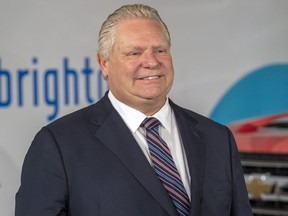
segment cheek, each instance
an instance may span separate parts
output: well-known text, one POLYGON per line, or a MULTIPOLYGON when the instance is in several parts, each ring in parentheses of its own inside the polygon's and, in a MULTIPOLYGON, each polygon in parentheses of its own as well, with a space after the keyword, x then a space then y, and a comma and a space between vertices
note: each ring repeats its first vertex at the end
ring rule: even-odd
POLYGON ((163 67, 164 66, 168 76, 171 77, 172 80, 174 76, 174 70, 172 61, 164 61, 163 63, 163 67))
POLYGON ((123 85, 127 85, 127 83, 131 82, 132 78, 127 68, 123 68, 116 68, 113 72, 112 74, 110 71, 110 82, 113 82, 114 85, 118 86, 118 88, 121 88, 125 86, 123 85))
POLYGON ((170 71, 171 70, 173 70, 173 65, 172 58, 169 56, 160 56, 162 57, 157 60, 166 68, 166 69, 170 71))

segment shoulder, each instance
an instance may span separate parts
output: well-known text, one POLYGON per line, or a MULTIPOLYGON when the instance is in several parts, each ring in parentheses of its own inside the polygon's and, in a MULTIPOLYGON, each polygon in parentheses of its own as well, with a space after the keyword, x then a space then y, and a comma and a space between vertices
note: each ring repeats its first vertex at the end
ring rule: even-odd
POLYGON ((190 126, 198 131, 203 135, 206 137, 211 137, 215 136, 215 134, 226 137, 231 135, 231 133, 227 126, 221 124, 205 116, 186 108, 184 108, 170 101, 170 104, 174 112, 177 122, 183 123, 184 122, 185 124, 190 126))
POLYGON ((191 110, 183 107, 176 104, 170 100, 170 104, 176 116, 181 116, 187 120, 191 121, 191 123, 198 124, 202 124, 209 125, 217 127, 221 127, 225 126, 205 116, 191 110))
POLYGON ((94 104, 88 106, 80 109, 64 116, 48 124, 41 129, 40 136, 44 132, 52 137, 56 140, 60 140, 64 141, 68 140, 75 141, 80 137, 83 139, 92 136, 90 135, 95 134, 99 127, 107 118, 113 110, 113 107, 109 101, 108 97, 104 96, 104 97, 94 104))
POLYGON ((53 122, 52 122, 45 126, 47 128, 51 130, 60 130, 63 128, 81 127, 82 124, 89 122, 90 117, 92 113, 95 108, 96 104, 92 104, 94 105, 91 105, 73 112, 61 117, 53 122))
POLYGON ((109 97, 104 96, 104 97, 94 104, 88 106, 81 109, 77 110, 58 119, 51 123, 46 126, 48 129, 55 130, 60 130, 64 128, 75 128, 79 129, 85 127, 85 124, 86 125, 90 124, 93 119, 105 118, 113 109, 113 107, 110 102, 108 98, 109 97))

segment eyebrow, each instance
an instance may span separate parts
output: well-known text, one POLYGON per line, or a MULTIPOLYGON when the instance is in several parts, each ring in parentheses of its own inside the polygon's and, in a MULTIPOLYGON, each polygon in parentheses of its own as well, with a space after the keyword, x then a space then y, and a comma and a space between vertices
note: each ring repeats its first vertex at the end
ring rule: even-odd
MULTIPOLYGON (((124 46, 124 50, 132 49, 137 50, 144 50, 147 48, 139 46, 127 45, 129 46, 124 46)), ((162 48, 166 49, 170 46, 164 45, 159 45, 155 46, 152 46, 153 49, 157 49, 162 48)))

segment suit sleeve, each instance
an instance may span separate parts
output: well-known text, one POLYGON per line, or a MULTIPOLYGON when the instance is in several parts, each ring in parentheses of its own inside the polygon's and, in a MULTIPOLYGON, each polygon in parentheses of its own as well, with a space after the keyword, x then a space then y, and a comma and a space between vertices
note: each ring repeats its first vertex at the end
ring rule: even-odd
POLYGON ((64 167, 60 151, 54 138, 50 131, 46 128, 43 128, 35 137, 29 149, 24 161, 22 170, 21 181, 21 185, 16 195, 16 201, 15 216, 67 216, 67 202, 68 192, 66 176, 64 167))
POLYGON ((243 173, 242 165, 241 164, 239 155, 235 140, 230 130, 228 129, 230 141, 231 161, 232 183, 232 201, 231 212, 231 216, 250 216, 254 215, 252 213, 247 191, 243 173))

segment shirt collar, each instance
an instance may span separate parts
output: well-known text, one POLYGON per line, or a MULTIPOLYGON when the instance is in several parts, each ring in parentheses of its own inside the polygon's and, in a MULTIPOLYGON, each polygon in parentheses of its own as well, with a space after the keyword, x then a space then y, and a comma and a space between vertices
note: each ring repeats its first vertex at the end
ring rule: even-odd
MULTIPOLYGON (((117 111, 120 115, 130 130, 134 133, 136 132, 140 125, 147 116, 141 112, 131 107, 130 107, 116 99, 114 95, 113 95, 111 91, 109 91, 108 96, 113 106, 117 111)), ((156 113, 152 116, 158 119, 161 123, 163 127, 169 131, 171 131, 172 114, 172 110, 169 104, 168 97, 163 107, 156 113)))

